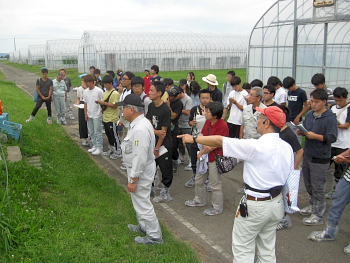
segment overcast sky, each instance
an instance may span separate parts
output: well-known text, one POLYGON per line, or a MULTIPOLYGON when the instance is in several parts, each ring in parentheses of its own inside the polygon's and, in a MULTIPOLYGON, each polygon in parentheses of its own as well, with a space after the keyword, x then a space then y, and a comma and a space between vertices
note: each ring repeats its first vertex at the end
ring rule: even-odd
POLYGON ((82 1, 68 0, 51 1, 37 0, 0 0, 0 53, 14 51, 14 38, 16 38, 16 49, 26 48, 30 45, 45 44, 46 40, 57 39, 79 39, 86 30, 114 31, 159 31, 224 32, 249 35, 256 22, 276 0, 167 0, 154 0, 150 1, 138 0, 86 0, 82 1))

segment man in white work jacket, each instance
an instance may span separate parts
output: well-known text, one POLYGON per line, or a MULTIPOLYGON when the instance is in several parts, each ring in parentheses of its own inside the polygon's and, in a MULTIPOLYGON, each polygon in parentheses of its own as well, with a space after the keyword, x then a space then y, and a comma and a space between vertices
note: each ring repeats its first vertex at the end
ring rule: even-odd
POLYGON ((135 238, 135 243, 140 244, 163 244, 161 229, 152 204, 150 198, 151 187, 156 170, 155 157, 153 153, 155 144, 155 140, 153 128, 150 122, 144 117, 143 110, 143 105, 140 97, 133 93, 126 96, 122 102, 117 102, 116 106, 123 106, 123 115, 126 120, 130 122, 129 128, 128 132, 121 145, 124 163, 127 168, 128 180, 128 184, 127 188, 131 195, 133 206, 137 214, 138 225, 133 225, 129 224, 128 227, 131 231, 147 235, 143 237, 139 236, 135 238))
POLYGON ((234 262, 254 262, 255 252, 256 245, 258 249, 258 262, 276 262, 275 250, 276 234, 276 229, 278 222, 282 219, 284 212, 284 206, 281 193, 281 189, 288 179, 289 173, 293 168, 294 164, 293 150, 289 144, 279 138, 279 134, 280 128, 284 126, 286 118, 282 110, 275 106, 273 106, 263 109, 258 107, 255 109, 261 113, 257 123, 257 132, 262 135, 259 139, 240 139, 217 136, 198 136, 182 135, 178 137, 183 139, 183 143, 198 143, 212 147, 222 147, 224 156, 228 156, 238 158, 244 160, 244 172, 243 177, 245 185, 245 194, 242 198, 240 203, 247 205, 247 216, 240 209, 239 205, 234 223, 232 237, 232 249, 234 257, 234 262))

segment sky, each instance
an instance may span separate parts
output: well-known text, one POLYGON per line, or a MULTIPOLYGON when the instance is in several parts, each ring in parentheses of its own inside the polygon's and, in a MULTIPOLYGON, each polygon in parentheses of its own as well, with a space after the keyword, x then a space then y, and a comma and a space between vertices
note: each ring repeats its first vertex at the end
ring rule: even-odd
POLYGON ((217 32, 249 35, 255 24, 260 18, 276 0, 175 0, 154 0, 150 1, 136 0, 86 0, 82 1, 66 0, 55 1, 33 0, 0 0, 0 53, 7 53, 12 52, 16 49, 26 48, 30 45, 45 44, 47 40, 60 39, 80 39, 84 31, 92 30, 109 31, 137 31, 158 32, 217 32))

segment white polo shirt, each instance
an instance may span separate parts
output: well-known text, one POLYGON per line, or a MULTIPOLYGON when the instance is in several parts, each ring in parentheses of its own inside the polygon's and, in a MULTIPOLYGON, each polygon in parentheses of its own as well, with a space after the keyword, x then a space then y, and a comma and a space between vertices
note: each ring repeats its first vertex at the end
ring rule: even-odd
MULTIPOLYGON (((223 155, 244 160, 243 181, 253 188, 261 190, 267 190, 280 185, 284 185, 288 178, 290 171, 294 169, 294 157, 292 147, 280 138, 278 133, 270 133, 262 135, 259 139, 240 139, 224 137, 223 140, 223 155)), ((254 197, 263 198, 271 195, 267 193, 259 193, 246 189, 245 193, 254 197)))
POLYGON ((277 103, 279 104, 284 103, 286 103, 287 99, 287 91, 282 87, 280 87, 280 88, 276 90, 275 95, 273 100, 277 103))

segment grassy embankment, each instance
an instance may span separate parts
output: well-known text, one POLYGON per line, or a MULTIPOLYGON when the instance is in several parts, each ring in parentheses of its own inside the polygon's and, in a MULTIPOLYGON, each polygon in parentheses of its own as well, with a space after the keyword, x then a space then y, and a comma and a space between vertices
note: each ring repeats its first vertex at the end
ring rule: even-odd
MULTIPOLYGON (((22 134, 19 141, 9 140, 3 147, 18 145, 24 157, 23 161, 8 163, 9 177, 9 204, 5 192, 6 176, 4 161, 0 161, 0 262, 199 262, 198 257, 193 249, 188 245, 175 239, 167 229, 162 226, 164 245, 147 246, 134 244, 134 238, 138 235, 127 230, 127 224, 137 222, 130 198, 124 187, 117 184, 115 180, 110 178, 91 158, 89 154, 82 150, 71 138, 60 125, 55 124, 49 125, 42 120, 46 120, 46 110, 39 109, 36 120, 26 124, 24 112, 30 112, 34 105, 31 98, 23 91, 10 82, 0 81, 0 98, 5 107, 4 112, 8 112, 11 121, 23 124, 22 134), (39 156, 42 164, 42 170, 35 168, 27 163, 26 158, 32 156, 39 156)), ((37 74, 40 70, 33 68, 37 74)))

